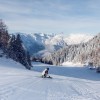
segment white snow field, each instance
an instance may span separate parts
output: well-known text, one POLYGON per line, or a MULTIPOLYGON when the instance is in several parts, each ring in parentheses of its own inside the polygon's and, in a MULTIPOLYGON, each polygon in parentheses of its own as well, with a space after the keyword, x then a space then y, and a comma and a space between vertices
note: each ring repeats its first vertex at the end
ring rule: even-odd
POLYGON ((98 74, 94 71, 96 70, 89 70, 88 68, 84 67, 61 66, 57 67, 58 66, 52 66, 44 64, 38 63, 40 62, 34 63, 33 64, 33 70, 26 70, 21 64, 17 63, 12 60, 7 59, 3 58, 0 58, 0 100, 100 100, 100 74, 98 74), (52 78, 54 79, 44 78, 40 78, 41 75, 41 71, 48 66, 50 69, 50 76, 54 77, 52 78))

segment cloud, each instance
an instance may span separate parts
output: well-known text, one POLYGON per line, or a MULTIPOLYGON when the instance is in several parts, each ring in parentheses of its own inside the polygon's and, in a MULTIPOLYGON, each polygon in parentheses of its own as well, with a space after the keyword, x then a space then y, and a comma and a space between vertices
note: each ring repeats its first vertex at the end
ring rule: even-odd
POLYGON ((66 20, 62 20, 46 19, 42 18, 44 19, 26 17, 26 16, 24 17, 23 15, 23 17, 19 15, 13 15, 15 16, 10 19, 12 20, 8 19, 10 20, 6 19, 8 20, 5 19, 5 21, 8 26, 9 30, 15 32, 19 31, 23 32, 27 33, 26 32, 30 33, 31 32, 37 32, 52 33, 58 33, 60 32, 69 33, 79 32, 96 33, 94 34, 98 33, 100 24, 100 21, 96 20, 88 19, 82 18, 84 19, 74 18, 69 18, 71 19, 67 18, 66 20))
POLYGON ((22 1, 18 0, 14 0, 12 3, 11 0, 6 1, 2 1, 0 0, 0 13, 1 13, 5 15, 9 14, 7 15, 9 16, 11 14, 21 14, 23 17, 23 14, 27 14, 29 18, 31 15, 34 19, 34 17, 37 18, 37 17, 40 18, 50 18, 48 19, 52 18, 50 19, 55 18, 53 19, 60 18, 64 18, 63 14, 66 10, 67 12, 70 11, 71 7, 72 6, 68 4, 64 4, 61 2, 57 2, 61 0, 56 1, 58 0, 53 1, 55 0, 41 0, 43 1, 39 0, 28 0, 28 1, 26 0, 22 1))
MULTIPOLYGON (((93 19, 82 19, 84 20, 80 19, 82 20, 77 19, 65 20, 57 20, 47 19, 29 18, 24 17, 20 18, 20 16, 15 16, 17 17, 15 21, 14 19, 12 20, 13 19, 9 20, 5 20, 5 21, 8 26, 9 30, 12 30, 13 28, 13 31, 29 32, 37 32, 52 33, 57 33, 61 32, 68 33, 72 33, 77 32, 75 33, 79 32, 77 33, 81 32, 85 32, 88 33, 88 29, 92 30, 94 28, 99 28, 100 25, 98 21, 98 27, 95 26, 97 26, 97 22, 98 20, 93 21, 95 22, 91 21, 93 19)), ((90 32, 92 33, 94 32, 96 34, 94 31, 92 32, 90 30, 89 34, 90 32)))
POLYGON ((15 14, 13 13, 18 14, 27 14, 31 13, 31 9, 24 7, 20 5, 13 3, 8 4, 10 3, 0 3, 0 13, 2 14, 6 14, 4 15, 8 14, 9 16, 9 13, 12 13, 15 14))
MULTIPOLYGON (((92 0, 85 0, 85 2, 83 2, 79 0, 72 1, 66 0, 13 0, 15 1, 9 0, 0 0, 0 18, 4 19, 4 20, 8 26, 8 27, 11 32, 14 31, 30 32, 34 32, 39 31, 37 32, 53 33, 51 32, 57 33, 62 32, 66 33, 81 32, 90 32, 90 33, 94 32, 99 32, 100 21, 99 20, 100 15, 98 13, 98 16, 95 16, 94 13, 89 13, 92 12, 89 6, 93 2, 89 2, 92 0), (89 7, 89 11, 88 9, 89 7)), ((95 9, 94 12, 96 12, 95 9)))

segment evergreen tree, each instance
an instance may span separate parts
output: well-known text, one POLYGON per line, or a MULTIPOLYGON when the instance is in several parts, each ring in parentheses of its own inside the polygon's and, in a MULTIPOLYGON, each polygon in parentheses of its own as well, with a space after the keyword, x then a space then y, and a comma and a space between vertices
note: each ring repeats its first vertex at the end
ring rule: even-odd
POLYGON ((12 36, 11 38, 8 33, 7 27, 1 19, 0 20, 0 50, 1 48, 6 55, 7 53, 7 56, 18 62, 19 62, 24 65, 27 69, 31 69, 31 65, 32 67, 29 53, 27 53, 23 45, 21 38, 19 34, 17 36, 13 35, 12 36))
POLYGON ((9 55, 8 53, 9 57, 10 57, 16 61, 17 61, 24 65, 27 69, 31 69, 31 61, 29 61, 30 57, 30 55, 29 57, 25 50, 23 46, 21 38, 19 34, 15 37, 14 35, 13 35, 9 43, 8 49, 9 53, 8 51, 9 55))
POLYGON ((29 65, 29 66, 33 67, 31 63, 31 58, 29 52, 27 50, 27 61, 29 65))
POLYGON ((9 37, 7 27, 2 20, 1 18, 0 20, 0 46, 4 52, 6 52, 6 48, 8 44, 9 37))
POLYGON ((15 43, 14 45, 15 41, 15 35, 12 35, 11 39, 9 41, 7 49, 8 53, 7 53, 9 57, 15 60, 16 60, 16 54, 14 52, 14 47, 15 43))

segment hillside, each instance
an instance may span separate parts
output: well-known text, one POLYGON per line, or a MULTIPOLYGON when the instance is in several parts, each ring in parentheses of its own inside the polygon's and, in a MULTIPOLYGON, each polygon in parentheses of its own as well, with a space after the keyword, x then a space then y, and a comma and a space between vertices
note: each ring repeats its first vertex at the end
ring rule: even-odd
POLYGON ((43 58, 43 60, 49 62, 47 61, 51 61, 54 65, 57 65, 62 64, 62 63, 67 61, 76 63, 79 62, 83 64, 90 62, 92 62, 94 66, 99 66, 100 64, 100 59, 99 61, 100 57, 100 32, 99 34, 87 42, 86 43, 82 43, 73 45, 68 45, 70 46, 64 47, 65 48, 59 50, 51 55, 47 56, 48 57, 43 58))
POLYGON ((100 84, 100 75, 97 74, 93 71, 91 71, 84 67, 85 68, 80 67, 60 66, 59 67, 47 65, 41 63, 34 63, 33 62, 34 66, 33 70, 30 71, 25 69, 24 68, 22 65, 12 60, 3 58, 0 58, 0 100, 40 100, 81 100, 99 100, 100 98, 100 88, 99 90, 100 84), (40 78, 41 72, 47 66, 51 69, 50 70, 49 72, 51 77, 52 75, 53 79, 44 79, 40 78), (37 71, 39 72, 36 72, 37 71))

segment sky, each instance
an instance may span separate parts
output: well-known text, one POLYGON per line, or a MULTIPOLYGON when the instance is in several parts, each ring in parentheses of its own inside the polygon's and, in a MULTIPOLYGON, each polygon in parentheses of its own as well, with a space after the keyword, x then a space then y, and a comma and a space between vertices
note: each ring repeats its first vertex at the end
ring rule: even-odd
POLYGON ((16 32, 33 33, 39 33, 37 32, 44 33, 62 33, 66 34, 75 33, 96 34, 100 32, 100 0, 0 0, 0 19, 4 19, 3 20, 8 27, 9 32, 12 33, 16 32))

